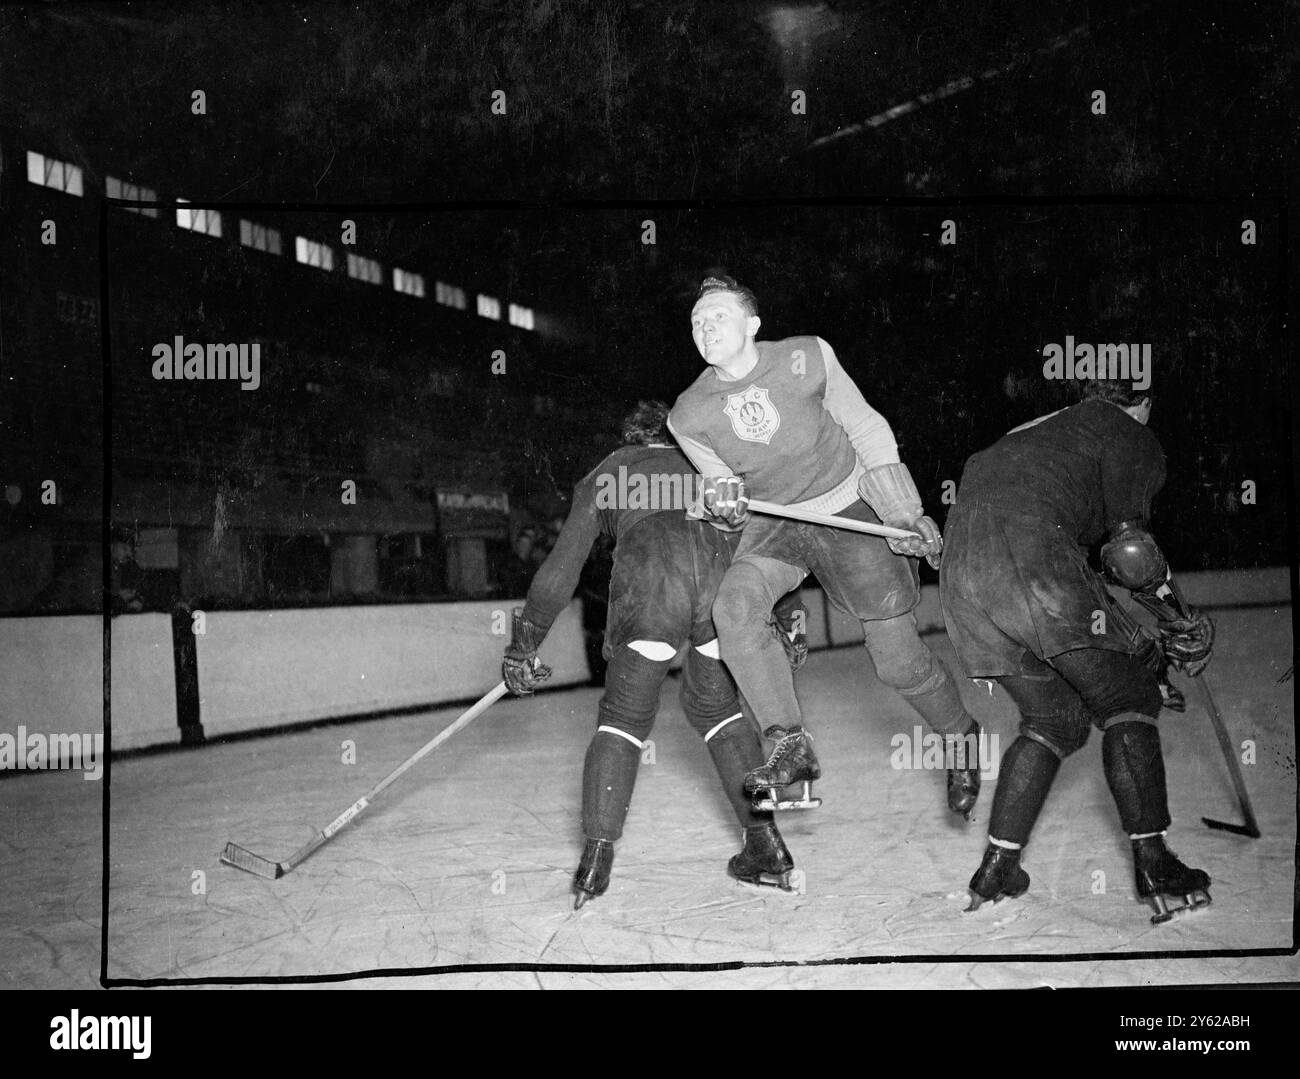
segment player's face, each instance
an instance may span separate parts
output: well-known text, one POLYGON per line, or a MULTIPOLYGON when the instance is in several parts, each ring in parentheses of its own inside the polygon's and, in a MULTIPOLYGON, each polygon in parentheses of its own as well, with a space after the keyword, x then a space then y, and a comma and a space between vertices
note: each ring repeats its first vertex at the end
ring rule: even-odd
POLYGON ((714 292, 702 297, 696 304, 691 315, 692 335, 697 348, 707 364, 724 365, 738 357, 758 329, 759 319, 748 315, 735 296, 724 292, 714 292))

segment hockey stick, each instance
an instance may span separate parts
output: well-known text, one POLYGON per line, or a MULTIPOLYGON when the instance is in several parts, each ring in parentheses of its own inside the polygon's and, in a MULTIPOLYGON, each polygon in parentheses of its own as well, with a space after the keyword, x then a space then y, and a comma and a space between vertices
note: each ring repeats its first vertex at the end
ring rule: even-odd
POLYGON ((1233 784, 1245 821, 1245 825, 1236 825, 1203 817, 1203 823, 1209 827, 1255 838, 1261 836, 1244 781, 1235 749, 1206 679, 1202 676, 1194 680, 1201 685, 1205 702, 1220 745, 1228 765, 1233 784))
POLYGON ((429 753, 473 721, 507 692, 507 686, 502 681, 453 722, 390 773, 302 847, 291 855, 286 861, 276 862, 253 853, 233 843, 228 842, 220 858, 223 863, 269 879, 277 879, 286 875, 335 835, 348 823, 362 813, 378 795, 429 753))
POLYGON ((835 527, 866 534, 898 539, 920 538, 918 533, 885 525, 869 523, 824 513, 776 504, 757 499, 750 499, 747 504, 750 510, 762 514, 835 527))

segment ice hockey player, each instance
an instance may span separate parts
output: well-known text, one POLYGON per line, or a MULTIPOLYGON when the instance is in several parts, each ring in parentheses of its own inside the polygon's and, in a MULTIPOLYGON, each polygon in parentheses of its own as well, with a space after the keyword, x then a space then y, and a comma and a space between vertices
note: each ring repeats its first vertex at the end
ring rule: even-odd
POLYGON ((1208 903, 1209 875, 1186 866, 1166 847, 1164 836, 1171 823, 1158 725, 1163 657, 1153 662, 1146 639, 1135 639, 1131 621, 1114 617, 1104 579, 1088 563, 1088 548, 1105 539, 1100 559, 1108 575, 1156 614, 1164 658, 1189 675, 1198 675, 1212 654, 1213 623, 1183 603, 1147 521, 1166 474, 1160 443, 1147 427, 1152 398, 1129 383, 1100 379, 1085 383, 1082 402, 1023 425, 968 460, 948 519, 939 590, 949 634, 968 676, 996 680, 1006 689, 1021 714, 1020 733, 1003 756, 990 820, 988 850, 970 882, 971 911, 987 900, 1021 895, 1030 885, 1019 859, 1062 761, 1084 745, 1093 724, 1103 732, 1102 753, 1105 776, 1133 850, 1138 896, 1152 903, 1161 922, 1179 910, 1208 903))
MULTIPOLYGON (((707 367, 675 402, 668 426, 703 478, 701 513, 730 527, 743 527, 737 552, 713 607, 723 657, 761 724, 777 742, 767 763, 747 779, 762 805, 793 809, 821 804, 809 796, 809 782, 821 774, 795 695, 791 673, 767 628, 775 600, 815 573, 829 600, 862 624, 865 643, 881 681, 897 690, 952 747, 976 744, 979 732, 945 667, 919 639, 913 610, 919 600, 918 570, 906 555, 937 561, 943 544, 937 525, 925 514, 911 474, 900 460, 890 424, 865 401, 825 340, 812 336, 758 342, 760 320, 754 294, 731 278, 705 278, 690 316, 693 340, 707 367), (912 530, 918 538, 888 541, 836 528, 748 514, 749 497, 912 530), (803 799, 781 800, 780 789, 803 782, 803 799)), ((950 757, 947 791, 949 808, 969 818, 979 791, 978 753, 950 757)))
MULTIPOLYGON (((656 718, 661 686, 682 643, 690 641, 682 673, 681 702, 690 724, 704 739, 743 833, 743 849, 730 860, 729 871, 741 881, 790 889, 794 863, 770 814, 756 811, 744 790, 745 774, 762 764, 764 757, 757 727, 742 711, 734 683, 721 662, 711 612, 716 591, 731 560, 733 537, 704 521, 685 516, 696 475, 665 429, 667 406, 661 402, 643 402, 624 420, 624 443, 575 486, 571 511, 551 552, 531 583, 524 608, 515 612, 512 640, 503 659, 503 678, 512 694, 528 695, 552 673, 536 654, 557 615, 569 604, 591 546, 602 531, 615 540, 604 651, 608 663, 596 730, 587 749, 584 769, 582 817, 585 845, 574 883, 576 909, 608 889, 616 841, 621 837, 646 739, 656 718)), ((791 613, 783 638, 793 652, 798 620, 791 613)))

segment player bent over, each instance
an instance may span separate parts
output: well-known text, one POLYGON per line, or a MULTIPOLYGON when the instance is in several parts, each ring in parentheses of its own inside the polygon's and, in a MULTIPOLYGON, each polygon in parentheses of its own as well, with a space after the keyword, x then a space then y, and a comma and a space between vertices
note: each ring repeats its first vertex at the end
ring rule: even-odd
POLYGON ((1192 677, 1200 673, 1212 653, 1213 623, 1183 604, 1146 520, 1165 478, 1164 458, 1156 437, 1146 427, 1152 400, 1126 382, 1095 380, 1086 385, 1082 402, 1017 428, 967 462, 948 522, 939 589, 948 631, 968 676, 998 680, 1021 713, 1020 733, 1003 757, 992 810, 987 851, 971 882, 971 911, 987 900, 1021 895, 1030 885, 1019 859, 1062 761, 1084 745, 1093 724, 1103 732, 1103 767, 1122 824, 1132 843, 1138 895, 1154 904, 1159 922, 1171 916, 1166 897, 1179 898, 1187 907, 1208 904, 1209 875, 1186 866, 1169 851, 1163 838, 1171 822, 1158 726, 1165 658, 1192 677), (1107 574, 1157 615, 1162 647, 1157 658, 1130 618, 1115 618, 1105 581, 1087 563, 1087 548, 1108 537, 1100 555, 1107 574))
MULTIPOLYGON (((724 659, 767 734, 778 739, 768 763, 748 778, 764 807, 813 807, 807 784, 821 775, 797 702, 790 670, 767 627, 775 600, 815 573, 829 600, 862 624, 865 643, 881 681, 897 690, 954 749, 976 745, 980 729, 965 709, 949 673, 919 638, 913 610, 920 598, 917 567, 905 555, 938 559, 943 543, 898 452, 890 425, 866 402, 825 341, 813 336, 758 342, 755 337, 760 325, 754 294, 729 277, 704 280, 690 318, 694 342, 707 367, 677 400, 668 426, 703 478, 703 512, 733 528, 744 526, 737 552, 712 608, 724 659), (915 531, 920 538, 886 540, 826 526, 748 514, 748 497, 915 531), (803 782, 802 800, 778 801, 779 789, 803 782)), ((979 791, 978 754, 962 752, 948 769, 948 805, 969 819, 979 791)))
POLYGON ((690 641, 682 675, 681 702, 690 724, 704 739, 743 832, 743 849, 729 861, 729 872, 743 882, 789 888, 794 863, 770 815, 755 811, 743 790, 744 776, 764 761, 757 728, 742 712, 734 683, 722 665, 710 610, 732 552, 728 535, 704 521, 687 519, 685 512, 695 471, 671 442, 665 427, 667 408, 662 402, 642 402, 624 423, 624 445, 607 457, 575 487, 572 508, 552 551, 532 581, 524 608, 515 613, 512 641, 504 656, 503 677, 512 694, 527 695, 552 672, 537 659, 537 651, 556 617, 570 601, 593 542, 602 531, 615 540, 604 651, 608 664, 597 727, 585 755, 582 818, 586 842, 574 883, 576 909, 608 888, 616 841, 621 837, 644 745, 654 723, 662 683, 680 646, 690 641), (675 491, 681 498, 628 498, 635 492, 675 491))

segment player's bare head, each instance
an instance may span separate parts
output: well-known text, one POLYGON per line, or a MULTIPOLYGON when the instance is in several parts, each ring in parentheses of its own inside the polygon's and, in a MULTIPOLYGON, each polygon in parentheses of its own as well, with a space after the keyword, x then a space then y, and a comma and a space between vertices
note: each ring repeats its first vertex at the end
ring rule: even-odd
POLYGON ((1103 378, 1085 379, 1081 384, 1081 394, 1083 400, 1097 399, 1107 401, 1124 409, 1145 425, 1149 417, 1152 397, 1149 387, 1139 390, 1131 380, 1103 378))
POLYGON ((671 444, 672 439, 667 427, 669 408, 662 400, 642 400, 636 406, 623 420, 622 433, 623 443, 631 445, 671 444))
POLYGON ((708 364, 726 369, 740 361, 753 346, 753 340, 761 323, 757 313, 757 302, 752 292, 729 277, 707 277, 701 285, 691 316, 692 335, 698 351, 708 364))
POLYGON ((752 291, 728 275, 721 276, 708 276, 702 281, 697 294, 697 303, 709 294, 721 292, 734 296, 738 304, 745 312, 747 316, 759 316, 756 296, 752 291))

